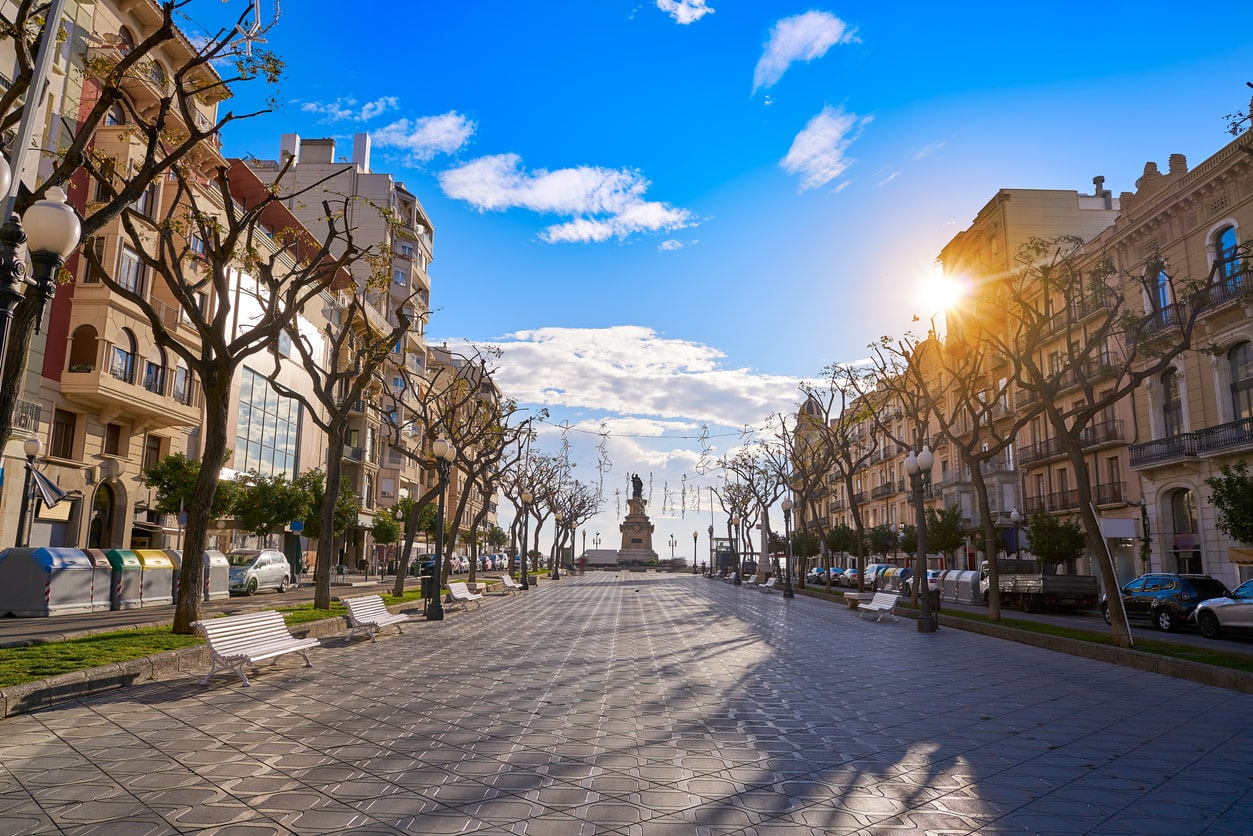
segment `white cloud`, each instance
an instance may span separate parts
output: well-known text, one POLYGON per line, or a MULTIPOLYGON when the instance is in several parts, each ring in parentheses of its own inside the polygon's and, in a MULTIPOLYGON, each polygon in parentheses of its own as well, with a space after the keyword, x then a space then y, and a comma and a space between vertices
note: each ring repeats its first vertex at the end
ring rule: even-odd
POLYGON ((658 251, 673 251, 681 249, 686 246, 685 242, 674 239, 669 239, 658 245, 658 251))
POLYGON ((859 137, 873 117, 862 117, 828 105, 809 121, 803 130, 795 137, 787 155, 780 163, 787 173, 801 176, 800 191, 821 187, 843 173, 852 162, 846 155, 849 145, 859 137))
POLYGON ((722 352, 708 345, 663 337, 647 327, 623 325, 601 329, 545 328, 512 333, 493 343, 502 349, 496 378, 503 391, 520 402, 552 407, 593 410, 619 416, 668 422, 684 421, 693 426, 707 423, 733 427, 759 424, 793 399, 799 404, 798 379, 721 366, 722 352))
POLYGON ((397 106, 398 101, 396 97, 386 96, 357 107, 358 102, 351 98, 339 98, 330 103, 306 102, 301 105, 302 112, 318 114, 322 117, 319 121, 323 123, 345 121, 354 121, 358 122, 370 120, 397 106))
POLYGON ((707 5, 707 0, 656 0, 657 8, 668 14, 678 23, 682 25, 691 24, 707 14, 712 14, 715 10, 707 5))
POLYGON ((438 153, 451 154, 462 148, 477 129, 477 123, 454 111, 440 115, 400 120, 371 133, 373 143, 379 147, 400 149, 408 153, 412 161, 421 162, 429 161, 438 153))
POLYGON ((902 172, 898 170, 893 172, 883 179, 877 184, 880 188, 898 177, 902 172))
POLYGON ((782 19, 775 24, 754 71, 754 92, 763 87, 770 87, 779 81, 792 63, 802 60, 809 61, 824 56, 831 46, 858 41, 855 29, 850 29, 845 22, 826 12, 812 11, 782 19))
POLYGON ((941 141, 936 143, 930 143, 919 150, 912 156, 916 160, 920 160, 925 158, 945 147, 946 141, 941 141))
POLYGON ((441 187, 448 197, 465 201, 481 211, 523 208, 537 213, 570 216, 570 220, 548 227, 539 236, 546 242, 599 242, 614 238, 623 239, 637 232, 670 231, 696 225, 694 213, 643 198, 650 184, 638 171, 581 166, 550 171, 539 169, 529 172, 523 169, 521 158, 515 154, 501 154, 480 158, 441 173, 439 177, 441 187))

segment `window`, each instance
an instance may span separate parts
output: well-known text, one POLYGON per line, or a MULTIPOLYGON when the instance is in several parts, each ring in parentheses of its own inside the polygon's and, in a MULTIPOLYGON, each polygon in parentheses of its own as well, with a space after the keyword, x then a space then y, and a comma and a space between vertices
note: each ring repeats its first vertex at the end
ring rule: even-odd
POLYGON ((1172 551, 1174 555, 1178 572, 1199 574, 1203 572, 1197 521, 1197 512, 1195 496, 1191 490, 1181 488, 1171 496, 1171 512, 1173 528, 1172 551))
POLYGON ((159 436, 150 435, 145 438, 143 461, 143 469, 146 471, 156 466, 159 462, 162 456, 162 438, 159 436))
POLYGON ((1219 265, 1218 273, 1220 280, 1231 282, 1241 270, 1238 255, 1238 246, 1235 227, 1230 225, 1221 229, 1215 237, 1215 251, 1216 261, 1219 265))
MULTIPOLYGON (((101 263, 103 263, 105 248, 105 241, 103 237, 97 236, 90 239, 84 249, 89 248, 94 257, 101 263)), ((82 258, 85 265, 85 270, 83 279, 84 283, 101 283, 101 277, 100 271, 93 267, 89 258, 82 258)))
POLYGON ((1163 399, 1163 436, 1168 438, 1178 435, 1183 432, 1182 405, 1179 385, 1178 372, 1174 369, 1168 369, 1161 377, 1161 387, 1163 399))
POLYGON ((131 208, 138 213, 147 217, 151 217, 155 210, 156 204, 156 186, 154 182, 148 186, 135 201, 131 204, 131 208))
POLYGON ((122 427, 114 423, 108 423, 105 427, 103 449, 104 453, 112 455, 121 456, 125 454, 122 441, 122 427))
POLYGON ((138 295, 142 295, 142 265, 138 254, 130 248, 123 246, 121 254, 117 278, 117 282, 121 287, 138 295))
POLYGON ((194 255, 203 258, 206 253, 206 245, 203 239, 194 233, 188 236, 188 247, 190 252, 194 255))
POLYGON ((189 405, 191 402, 191 396, 190 375, 187 369, 180 365, 175 368, 171 396, 181 403, 189 405))
POLYGON ((400 287, 407 287, 408 283, 408 275, 404 270, 398 269, 393 270, 393 283, 400 287))
POLYGON ((255 470, 266 476, 283 475, 290 478, 297 474, 298 464, 297 448, 299 441, 301 417, 301 407, 298 401, 281 396, 271 388, 264 375, 244 366, 241 378, 240 395, 233 467, 244 472, 255 470))
POLYGON ((1234 347, 1228 354, 1230 368, 1233 415, 1235 421, 1253 418, 1253 346, 1248 342, 1243 342, 1234 347))
POLYGON ((164 395, 165 368, 158 363, 150 361, 145 361, 145 369, 143 383, 143 387, 147 390, 159 395, 164 395))
POLYGON ((407 257, 412 258, 414 255, 414 250, 413 245, 402 243, 399 248, 401 255, 407 257))
POLYGON ((55 409, 53 419, 49 455, 56 458, 67 459, 72 459, 74 446, 77 417, 75 413, 59 409, 55 409))
POLYGON ((277 334, 275 345, 275 350, 278 355, 287 358, 291 358, 293 354, 292 340, 290 335, 285 329, 277 334))
POLYGON ((116 379, 126 383, 133 383, 136 369, 136 357, 134 345, 134 336, 124 329, 117 343, 113 345, 110 360, 109 372, 116 379))
POLYGON ((1155 282, 1153 303, 1155 311, 1162 311, 1169 307, 1170 303, 1170 296, 1169 277, 1165 269, 1159 269, 1155 282))
POLYGON ((104 126, 117 126, 125 123, 125 111, 121 103, 117 102, 112 105, 106 112, 102 120, 104 126))

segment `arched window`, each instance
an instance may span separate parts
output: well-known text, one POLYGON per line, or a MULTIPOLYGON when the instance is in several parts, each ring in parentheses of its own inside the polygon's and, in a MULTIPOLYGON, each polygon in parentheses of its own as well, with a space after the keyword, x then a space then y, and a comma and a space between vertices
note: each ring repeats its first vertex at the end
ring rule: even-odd
POLYGON ((1240 268, 1238 257, 1238 247, 1235 227, 1228 225, 1219 230, 1214 239, 1215 247, 1215 258, 1219 266, 1219 278, 1226 280, 1234 279, 1240 268))
POLYGON ((164 350, 156 346, 155 351, 156 359, 145 359, 143 382, 143 387, 154 394, 165 395, 166 370, 164 350))
POLYGON ((109 485, 102 483, 97 487, 96 495, 93 502, 88 537, 88 548, 110 548, 114 546, 112 538, 114 506, 115 502, 113 490, 109 485))
POLYGON ((118 47, 123 55, 127 54, 132 51, 135 45, 134 37, 127 27, 123 26, 119 28, 118 37, 118 47))
POLYGON ((1238 420, 1253 418, 1253 346, 1248 342, 1242 342, 1228 352, 1228 358, 1231 377, 1231 388, 1234 420, 1238 420))
POLYGON ((1163 373, 1160 379, 1161 388, 1163 399, 1162 411, 1163 425, 1163 437, 1169 438, 1183 433, 1182 405, 1178 374, 1177 370, 1170 368, 1163 373))
POLYGON ((1177 571, 1181 573, 1199 574, 1203 572, 1195 495, 1190 489, 1179 489, 1170 498, 1172 522, 1172 552, 1175 558, 1177 571))
POLYGON ((1166 310, 1170 304, 1170 296, 1169 277, 1165 269, 1159 269, 1155 280, 1154 291, 1154 301, 1155 310, 1160 311, 1166 310))
POLYGON ((123 329, 113 345, 109 371, 115 379, 128 383, 133 383, 135 378, 136 351, 134 335, 127 329, 123 329))

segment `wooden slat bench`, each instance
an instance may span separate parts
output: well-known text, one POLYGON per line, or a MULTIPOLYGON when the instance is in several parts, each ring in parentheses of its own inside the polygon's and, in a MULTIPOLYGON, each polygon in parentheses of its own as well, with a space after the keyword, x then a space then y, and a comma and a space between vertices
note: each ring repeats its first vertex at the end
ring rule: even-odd
POLYGON ((899 598, 895 593, 887 592, 875 593, 871 600, 860 602, 858 607, 859 617, 866 612, 877 612, 876 621, 880 621, 884 614, 890 615, 894 621, 898 620, 894 613, 899 598))
POLYGON ((372 642, 376 640, 376 633, 384 627, 395 624, 403 635, 403 630, 400 625, 409 619, 408 615, 390 613, 379 594, 340 599, 348 610, 348 616, 352 628, 344 643, 349 643, 358 631, 366 632, 372 642))
POLYGON ((468 603, 474 603, 477 609, 482 595, 470 592, 465 582, 451 582, 449 585, 449 596, 454 604, 460 604, 464 610, 468 610, 468 603))
POLYGON ((201 684, 205 685, 219 668, 231 670, 239 675, 244 687, 251 687, 243 669, 245 665, 254 665, 269 658, 275 664, 279 657, 288 653, 299 653, 305 660, 305 667, 313 667, 305 651, 310 648, 319 646, 316 638, 296 638, 292 636, 279 611, 268 610, 199 621, 193 624, 205 637, 211 657, 211 667, 201 684))

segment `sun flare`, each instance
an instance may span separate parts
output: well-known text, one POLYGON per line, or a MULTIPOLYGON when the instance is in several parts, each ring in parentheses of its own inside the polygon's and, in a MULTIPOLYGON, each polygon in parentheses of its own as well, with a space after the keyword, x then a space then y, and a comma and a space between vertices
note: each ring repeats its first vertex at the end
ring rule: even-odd
POLYGON ((945 276, 937 272, 925 280, 922 290, 923 312, 927 315, 949 311, 960 304, 967 294, 968 290, 967 283, 960 278, 945 276))

